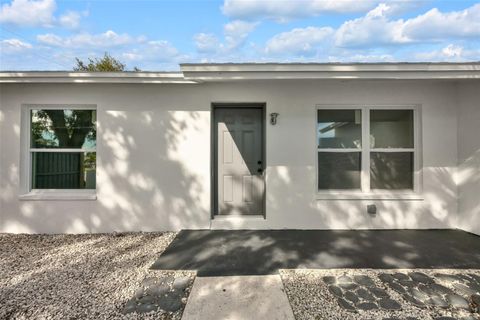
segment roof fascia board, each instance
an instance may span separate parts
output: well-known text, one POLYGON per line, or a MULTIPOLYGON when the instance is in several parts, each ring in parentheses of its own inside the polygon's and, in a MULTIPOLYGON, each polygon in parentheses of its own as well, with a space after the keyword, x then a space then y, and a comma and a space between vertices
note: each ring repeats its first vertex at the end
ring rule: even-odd
POLYGON ((281 71, 286 72, 327 72, 332 71, 337 72, 382 71, 386 72, 391 71, 402 71, 404 72, 413 71, 480 71, 480 63, 389 63, 382 64, 378 63, 352 64, 331 64, 327 63, 323 64, 308 63, 292 64, 256 64, 180 64, 183 73, 188 72, 277 72, 281 71))
POLYGON ((126 83, 191 84, 212 81, 268 80, 277 80, 290 79, 294 80, 307 79, 362 79, 381 80, 385 79, 406 80, 432 80, 436 79, 457 80, 465 79, 470 80, 480 79, 480 63, 376 63, 356 64, 302 63, 282 64, 268 63, 262 64, 258 63, 232 64, 181 64, 181 72, 93 72, 38 71, 26 72, 0 72, 0 83, 126 83))
POLYGON ((464 63, 460 64, 446 63, 403 63, 401 64, 182 64, 181 69, 186 79, 206 81, 234 80, 277 79, 413 79, 480 79, 480 63, 464 63))
POLYGON ((237 80, 286 80, 290 79, 294 80, 309 79, 368 79, 373 80, 377 79, 410 80, 427 80, 444 79, 448 80, 465 79, 480 79, 480 72, 470 72, 466 71, 458 72, 423 72, 419 71, 415 72, 371 72, 367 71, 361 72, 337 72, 332 71, 328 72, 227 72, 205 72, 185 73, 185 79, 196 81, 206 81, 237 80))
POLYGON ((198 82, 191 80, 187 80, 184 78, 182 73, 175 73, 123 72, 110 72, 94 73, 72 72, 0 72, 0 83, 155 83, 166 84, 170 83, 175 84, 193 84, 198 82))

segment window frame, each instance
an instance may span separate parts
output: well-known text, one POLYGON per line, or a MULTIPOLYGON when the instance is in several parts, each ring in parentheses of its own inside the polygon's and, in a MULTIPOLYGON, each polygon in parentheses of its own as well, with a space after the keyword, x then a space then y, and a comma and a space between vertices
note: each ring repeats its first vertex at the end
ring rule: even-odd
POLYGON ((315 184, 316 198, 320 200, 360 200, 364 199, 393 200, 423 200, 422 187, 421 120, 421 104, 400 104, 396 105, 380 104, 317 104, 314 109, 315 115, 315 165, 316 171, 315 184), (357 149, 353 148, 340 149, 336 148, 319 148, 318 143, 318 110, 326 110, 324 109, 339 110, 361 110, 361 130, 362 134, 361 139, 361 148, 357 149), (370 141, 370 110, 413 110, 413 126, 414 144, 413 148, 371 148, 370 141), (399 190, 383 190, 370 188, 370 156, 371 152, 413 152, 413 189, 399 190), (355 189, 347 190, 324 190, 318 189, 319 167, 318 169, 319 152, 361 152, 361 186, 360 190, 355 189))
MULTIPOLYGON (((96 194, 97 186, 93 189, 36 189, 32 188, 32 156, 33 152, 55 152, 78 153, 95 152, 98 156, 98 143, 95 144, 95 149, 76 148, 32 148, 31 143, 31 114, 32 110, 41 109, 54 109, 92 110, 96 110, 96 127, 98 135, 98 112, 97 105, 91 104, 22 104, 21 115, 21 119, 20 138, 21 142, 20 165, 20 191, 19 200, 96 200, 96 194)), ((97 161, 98 164, 98 157, 96 157, 97 161)))

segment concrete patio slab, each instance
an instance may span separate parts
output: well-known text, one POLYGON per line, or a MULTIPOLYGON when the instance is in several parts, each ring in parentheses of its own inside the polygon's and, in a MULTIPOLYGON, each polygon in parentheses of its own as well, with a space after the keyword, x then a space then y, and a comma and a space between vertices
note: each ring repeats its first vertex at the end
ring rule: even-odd
POLYGON ((161 270, 197 270, 197 276, 245 275, 257 275, 276 274, 279 269, 293 269, 298 268, 315 269, 348 268, 395 269, 399 268, 452 269, 480 269, 480 237, 460 230, 352 230, 348 231, 304 230, 182 230, 176 237, 151 268, 161 270))
POLYGON ((284 291, 282 282, 279 275, 270 275, 266 276, 240 276, 218 277, 206 277, 196 278, 181 320, 201 320, 205 319, 214 320, 254 320, 258 319, 267 320, 295 320, 294 316, 287 297, 284 291))

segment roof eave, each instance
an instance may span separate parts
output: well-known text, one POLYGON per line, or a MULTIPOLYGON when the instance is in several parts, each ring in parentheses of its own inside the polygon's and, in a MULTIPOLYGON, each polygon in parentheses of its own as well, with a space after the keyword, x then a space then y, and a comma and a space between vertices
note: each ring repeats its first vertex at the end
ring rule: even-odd
POLYGON ((295 79, 403 79, 407 80, 422 79, 480 79, 480 63, 401 63, 397 64, 387 63, 345 64, 323 64, 319 63, 309 64, 296 63, 288 64, 279 64, 271 63, 263 64, 248 63, 244 64, 181 64, 181 69, 186 79, 206 81, 237 80, 295 79))
POLYGON ((185 73, 185 79, 195 81, 201 81, 205 82, 212 81, 267 80, 312 80, 316 79, 321 80, 345 80, 349 79, 354 80, 358 79, 373 80, 443 80, 480 79, 480 72, 402 72, 382 72, 366 71, 364 72, 273 72, 205 72, 185 73))
POLYGON ((96 73, 78 72, 67 72, 44 71, 40 72, 0 72, 0 83, 142 83, 179 84, 191 84, 197 82, 185 79, 182 73, 177 72, 173 73, 165 72, 100 72, 96 73))
POLYGON ((306 79, 343 80, 348 79, 391 80, 480 80, 480 63, 473 63, 356 63, 350 64, 332 63, 248 63, 234 64, 230 63, 222 64, 180 64, 181 72, 98 72, 94 73, 82 72, 48 71, 22 72, 0 72, 0 83, 134 83, 145 84, 149 83, 158 84, 193 84, 201 82, 218 81, 265 80, 297 80, 306 79))

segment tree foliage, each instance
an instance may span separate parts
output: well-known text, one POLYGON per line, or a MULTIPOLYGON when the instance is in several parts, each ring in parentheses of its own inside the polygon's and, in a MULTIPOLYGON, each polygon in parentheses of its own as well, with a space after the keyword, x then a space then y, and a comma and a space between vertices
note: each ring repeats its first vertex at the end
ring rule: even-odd
MULTIPOLYGON (((88 58, 88 62, 85 62, 76 57, 76 64, 73 69, 74 71, 89 72, 122 72, 126 71, 126 65, 117 59, 113 57, 106 52, 102 58, 88 58)), ((136 67, 134 67, 133 71, 139 72, 141 70, 136 67)))

